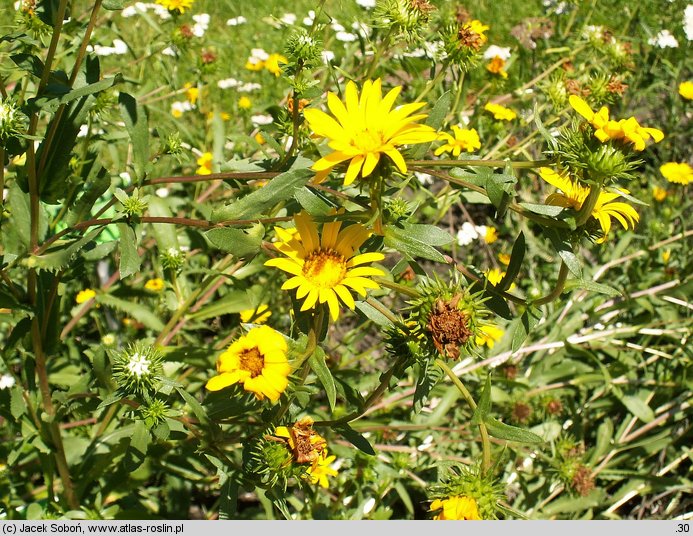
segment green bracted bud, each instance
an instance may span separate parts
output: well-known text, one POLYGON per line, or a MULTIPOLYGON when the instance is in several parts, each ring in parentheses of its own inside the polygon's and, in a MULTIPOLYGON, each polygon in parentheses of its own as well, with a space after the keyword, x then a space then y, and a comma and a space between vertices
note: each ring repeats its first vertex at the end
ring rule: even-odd
POLYGON ((0 101, 0 146, 5 147, 7 141, 11 138, 17 137, 25 134, 28 124, 28 119, 13 100, 9 99, 0 101))
POLYGON ((304 28, 298 28, 288 38, 284 50, 288 62, 282 66, 284 71, 287 75, 294 75, 301 69, 311 69, 321 65, 323 48, 321 41, 308 33, 304 28))
POLYGON ((132 194, 128 196, 126 192, 119 188, 117 188, 114 193, 115 197, 121 202, 123 212, 129 217, 136 216, 140 216, 147 210, 149 195, 143 195, 141 190, 138 187, 133 190, 132 194))
POLYGON ((161 264, 164 269, 170 269, 177 273, 183 266, 185 262, 186 257, 184 252, 178 249, 174 248, 169 248, 168 250, 160 254, 160 258, 161 264))
POLYGON ((481 468, 477 465, 473 467, 451 467, 451 476, 442 484, 429 488, 429 498, 445 500, 452 497, 467 497, 475 502, 479 517, 483 520, 496 520, 500 511, 499 503, 505 499, 503 484, 490 474, 482 474, 481 468))
POLYGON ((243 470, 245 477, 257 486, 267 489, 276 488, 285 491, 290 484, 302 484, 306 467, 305 465, 294 463, 294 455, 285 439, 272 435, 273 430, 267 430, 263 436, 249 443, 243 453, 243 470))
POLYGON ((374 13, 374 27, 385 28, 390 30, 394 35, 402 38, 410 42, 420 41, 429 22, 431 13, 436 8, 426 0, 381 0, 377 3, 374 13))
POLYGON ((120 391, 128 395, 137 395, 148 401, 158 391, 162 378, 162 356, 158 349, 149 344, 138 341, 127 348, 115 354, 113 361, 112 372, 113 378, 120 391))

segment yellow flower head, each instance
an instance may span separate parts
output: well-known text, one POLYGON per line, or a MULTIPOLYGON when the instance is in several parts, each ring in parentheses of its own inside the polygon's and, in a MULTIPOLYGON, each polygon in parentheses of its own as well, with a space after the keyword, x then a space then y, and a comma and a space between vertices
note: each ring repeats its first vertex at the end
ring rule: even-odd
MULTIPOLYGON (((493 268, 485 271, 484 274, 489 283, 494 286, 498 285, 507 273, 497 268, 493 268)), ((513 282, 509 288, 511 290, 515 288, 515 284, 513 282)))
POLYGON ((498 341, 502 338, 504 331, 500 328, 496 326, 492 325, 482 325, 479 334, 475 337, 475 341, 478 346, 486 345, 490 349, 492 349, 497 341, 498 341))
MULTIPOLYGON (((623 202, 614 201, 622 196, 618 193, 608 192, 600 192, 598 199, 590 215, 598 221, 604 236, 596 242, 604 242, 611 228, 611 219, 616 219, 626 229, 633 229, 639 220, 639 216, 633 207, 623 202)), ((561 191, 549 195, 546 200, 546 204, 565 207, 578 211, 590 192, 590 188, 570 179, 567 175, 561 175, 548 168, 540 168, 540 175, 543 180, 559 189, 561 191)), ((624 193, 630 193, 624 189, 624 193)))
POLYGON ((195 0, 156 0, 156 3, 162 6, 170 11, 177 11, 182 14, 187 9, 191 8, 195 0))
POLYGON ((504 79, 508 77, 507 73, 504 69, 506 62, 504 59, 499 56, 494 56, 487 65, 486 68, 491 73, 500 75, 504 79))
POLYGON ((308 214, 303 212, 295 216, 295 229, 274 228, 279 240, 275 245, 276 249, 287 257, 269 259, 264 265, 278 268, 294 276, 283 283, 282 290, 297 289, 296 296, 298 300, 305 298, 300 311, 315 309, 317 303, 327 303, 333 320, 338 320, 340 309, 338 298, 351 309, 356 306, 349 287, 365 297, 367 288, 376 289, 380 286, 367 276, 382 276, 385 272, 376 268, 362 265, 384 259, 384 254, 377 252, 355 254, 371 233, 362 225, 354 224, 342 229, 342 221, 337 221, 324 224, 321 237, 318 233, 317 226, 308 214))
POLYGON ((666 199, 667 195, 667 190, 658 186, 654 186, 652 194, 654 199, 658 202, 662 202, 666 199))
POLYGON ((249 309, 240 311, 240 318, 243 323, 251 322, 258 324, 264 324, 268 320, 272 313, 269 308, 266 304, 262 304, 255 309, 249 309))
POLYGON ((497 257, 499 261, 500 262, 505 265, 509 265, 512 256, 506 253, 499 253, 497 257))
POLYGON ((402 145, 429 142, 436 138, 436 131, 428 126, 418 124, 417 121, 426 118, 426 114, 412 114, 421 108, 426 103, 410 103, 391 109, 402 88, 398 86, 389 91, 383 99, 380 79, 373 81, 366 81, 363 86, 360 97, 355 83, 349 81, 346 86, 344 104, 336 94, 329 92, 327 98, 328 107, 334 118, 319 110, 312 108, 304 110, 304 116, 309 127, 317 136, 329 139, 329 147, 334 151, 316 162, 311 168, 317 172, 316 181, 321 181, 340 163, 350 161, 343 184, 350 185, 359 175, 366 179, 373 171, 383 155, 388 156, 402 173, 406 173, 407 169, 405 162, 397 147, 402 145))
POLYGON ((212 169, 213 155, 209 152, 204 152, 197 160, 198 168, 196 171, 196 175, 207 175, 212 173, 212 169))
POLYGON ((184 86, 186 89, 185 94, 188 101, 194 106, 198 100, 199 94, 199 88, 193 86, 189 82, 184 86))
POLYGON ((256 58, 252 58, 248 59, 245 65, 245 69, 252 71, 258 71, 262 70, 265 66, 265 62, 256 58))
POLYGON ((624 140, 633 144, 635 151, 641 151, 645 149, 646 143, 651 137, 656 144, 664 138, 663 132, 656 128, 642 127, 634 117, 617 121, 610 119, 608 107, 603 106, 596 114, 582 98, 576 95, 570 95, 569 102, 574 110, 591 124, 595 130, 594 135, 603 143, 609 140, 624 140))
POLYGON ((493 103, 487 103, 484 108, 484 109, 492 114, 496 120, 500 120, 511 121, 517 117, 517 114, 512 110, 506 107, 499 104, 493 103))
POLYGON ((242 109, 250 109, 252 105, 251 101, 248 97, 244 96, 243 96, 239 98, 238 103, 238 107, 242 109))
POLYGON ((280 54, 271 53, 264 63, 264 68, 268 71, 278 77, 281 73, 281 69, 280 64, 285 64, 289 62, 286 57, 280 54))
POLYGON ((446 499, 437 499, 432 502, 430 509, 431 512, 440 511, 432 518, 436 520, 481 520, 475 499, 465 496, 453 496, 446 499))
POLYGON ((486 227, 484 237, 483 235, 484 240, 487 244, 491 244, 498 240, 498 236, 496 228, 492 227, 488 226, 490 227, 486 227))
POLYGON ((96 292, 92 289, 87 289, 80 291, 76 296, 75 300, 77 304, 81 304, 86 302, 92 299, 96 296, 96 292))
POLYGON ((685 185, 689 184, 693 179, 693 168, 687 163, 681 163, 669 162, 660 166, 660 171, 667 181, 674 183, 685 185))
POLYGON ((662 260, 664 264, 668 264, 671 256, 671 250, 669 249, 664 249, 661 254, 662 260))
POLYGON ((147 290, 154 292, 159 292, 164 289, 165 285, 164 281, 160 278, 154 278, 146 281, 144 288, 147 290))
POLYGON ((328 476, 337 476, 338 474, 337 470, 333 469, 330 465, 335 462, 336 456, 332 455, 328 456, 325 449, 312 465, 306 470, 306 474, 313 484, 319 484, 322 488, 327 489, 329 486, 328 476))
POLYGON ((281 334, 267 326, 260 326, 252 329, 245 335, 234 342, 219 356, 216 366, 218 375, 211 378, 207 383, 206 388, 211 391, 217 391, 236 383, 242 383, 245 390, 253 393, 260 401, 267 397, 273 402, 277 401, 288 385, 288 376, 291 370, 287 357, 287 343, 281 334))
POLYGON ((262 134, 258 132, 254 135, 254 139, 258 144, 262 145, 266 143, 266 141, 262 135, 262 134))
POLYGON ((452 152, 453 156, 458 157, 462 150, 464 150, 470 153, 481 148, 481 143, 476 129, 463 129, 456 125, 452 126, 454 137, 447 133, 440 133, 439 139, 447 142, 437 149, 434 154, 439 155, 445 152, 452 152))
POLYGON ((690 100, 693 99, 693 81, 683 81, 679 86, 678 90, 680 95, 686 99, 690 100))

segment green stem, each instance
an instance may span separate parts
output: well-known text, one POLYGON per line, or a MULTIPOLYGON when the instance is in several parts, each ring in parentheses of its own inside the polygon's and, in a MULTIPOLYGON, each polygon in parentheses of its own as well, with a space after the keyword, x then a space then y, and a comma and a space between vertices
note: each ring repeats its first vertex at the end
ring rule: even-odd
POLYGON ((465 76, 465 71, 462 71, 458 81, 456 94, 454 103, 451 111, 454 116, 457 112, 462 95, 464 86, 465 76))
POLYGON ((377 283, 382 286, 396 291, 407 296, 414 298, 418 298, 420 295, 416 289, 403 285, 378 277, 374 277, 373 280, 377 283))
POLYGON ((553 290, 548 294, 532 302, 533 305, 538 306, 546 304, 551 302, 560 296, 563 291, 569 270, 566 264, 562 261, 559 271, 558 277, 555 285, 553 290))
MULTIPOLYGON (((470 407, 473 412, 477 409, 477 405, 469 391, 459 378, 445 362, 440 359, 436 359, 435 362, 446 374, 451 380, 460 392, 470 407)), ((482 473, 487 473, 491 466, 491 459, 490 438, 485 424, 482 421, 479 426, 482 448, 482 473)))
POLYGON ((520 168, 537 168, 549 165, 552 161, 548 160, 524 161, 516 161, 504 160, 458 159, 453 160, 447 159, 439 160, 412 160, 406 161, 407 165, 416 166, 439 167, 504 167, 508 165, 515 169, 520 168))
POLYGON ((367 80, 371 79, 378 65, 383 52, 389 48, 389 44, 393 31, 393 27, 391 26, 388 31, 383 40, 380 46, 377 47, 374 53, 373 59, 365 76, 366 81, 367 80))
POLYGON ((383 315, 394 324, 401 322, 390 310, 385 307, 379 302, 371 297, 365 299, 366 304, 367 303, 383 315))
POLYGON ((450 60, 445 60, 441 68, 434 78, 427 83, 423 90, 416 99, 415 102, 419 102, 423 100, 428 94, 437 84, 443 76, 447 73, 447 69, 450 63, 450 60))

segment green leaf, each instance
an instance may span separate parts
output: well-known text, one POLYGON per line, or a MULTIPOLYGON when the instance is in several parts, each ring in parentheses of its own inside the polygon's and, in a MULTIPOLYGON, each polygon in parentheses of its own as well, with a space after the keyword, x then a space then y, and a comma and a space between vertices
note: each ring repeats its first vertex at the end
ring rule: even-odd
POLYGON ((335 428, 335 432, 343 436, 347 440, 360 450, 366 454, 375 456, 375 452, 373 448, 366 438, 347 424, 342 424, 335 428))
MULTIPOLYGON (((448 90, 440 97, 427 117, 425 124, 437 130, 441 128, 446 117, 450 110, 452 102, 452 93, 448 90)), ((410 158, 413 160, 418 160, 423 158, 431 146, 432 142, 427 143, 417 144, 414 148, 410 150, 410 158)))
POLYGON ((334 411, 336 402, 336 391, 335 382, 331 372, 325 361, 325 352, 318 346, 308 360, 309 365, 322 384, 325 390, 331 410, 334 411))
POLYGON ((149 139, 148 120, 145 109, 139 105, 134 97, 126 93, 120 92, 118 100, 122 118, 131 140, 132 146, 133 165, 136 179, 140 181, 144 178, 149 158, 149 139))
POLYGON ((22 388, 18 386, 14 386, 14 387, 10 389, 10 412, 15 421, 19 422, 20 417, 25 413, 26 409, 26 404, 22 394, 22 388))
POLYGON ((385 233, 385 245, 396 250, 410 258, 420 257, 439 262, 446 262, 445 257, 437 250, 432 246, 440 246, 449 244, 454 240, 448 233, 433 225, 415 224, 404 223, 396 226, 387 226, 385 233))
POLYGON ((498 217, 502 217, 514 192, 514 186, 517 180, 514 176, 504 173, 490 173, 487 177, 485 188, 490 201, 496 207, 497 211, 498 217))
MULTIPOLYGON (((176 231, 176 226, 168 224, 154 223, 151 225, 154 236, 156 240, 157 248, 159 252, 166 252, 170 249, 178 250, 179 246, 178 237, 176 231)), ((173 216, 168 204, 167 200, 154 196, 150 196, 148 203, 148 212, 150 216, 157 217, 169 217, 173 216)))
MULTIPOLYGON (((356 301, 356 308, 368 318, 380 326, 387 328, 393 325, 389 318, 367 302, 363 301, 356 301)), ((370 299, 376 300, 372 298, 370 299)))
POLYGON ((109 10, 122 10, 125 6, 125 0, 103 0, 102 5, 103 8, 109 10))
POLYGON ((296 190, 294 197, 299 204, 310 214, 314 216, 326 216, 332 207, 310 188, 304 186, 304 187, 296 190))
POLYGON ((27 53, 21 53, 10 56, 10 59, 21 69, 32 74, 37 78, 41 78, 45 67, 42 61, 35 55, 27 53))
POLYGON ((565 287, 565 291, 575 288, 579 288, 607 295, 613 297, 617 297, 622 296, 622 293, 618 290, 608 285, 597 283, 591 280, 579 279, 571 279, 566 282, 565 287))
POLYGON ((428 403, 430 393, 444 375, 445 374, 442 369, 427 362, 420 363, 418 367, 420 371, 418 375, 413 398, 413 407, 414 413, 419 413, 424 406, 428 403))
POLYGON ((247 232, 240 229, 232 228, 218 228, 208 231, 204 234, 211 244, 221 250, 233 254, 236 258, 241 258, 256 254, 260 250, 264 233, 264 228, 261 224, 257 224, 247 232))
POLYGON ((270 180, 267 185, 253 192, 248 195, 212 212, 212 221, 217 222, 241 219, 248 219, 259 216, 278 203, 285 201, 293 197, 298 189, 302 188, 315 173, 308 169, 295 169, 286 172, 270 180))
POLYGON ((135 232, 128 224, 122 223, 117 224, 120 235, 119 241, 120 259, 119 268, 121 280, 139 271, 142 260, 138 252, 138 243, 135 232))
POLYGON ((635 416, 643 422, 648 423, 654 420, 655 416, 654 412, 642 398, 647 395, 642 391, 636 395, 622 395, 620 396, 614 392, 623 405, 635 416))
MULTIPOLYGON (((107 191, 111 184, 111 178, 106 169, 100 165, 90 165, 86 180, 86 188, 75 204, 71 208, 68 212, 65 218, 65 223, 69 228, 78 222, 85 220, 90 213, 97 200, 107 191)), ((95 162, 96 156, 95 154, 91 163, 95 162)))
POLYGON ((236 519, 239 490, 239 484, 231 475, 227 475, 227 479, 221 490, 219 501, 219 520, 232 520, 236 519))
POLYGON ((528 203, 524 203, 519 203, 520 206, 528 210, 533 213, 540 215, 551 217, 555 217, 562 213, 566 209, 560 206, 528 203))
POLYGON ((512 352, 514 352, 518 350, 527 338, 532 329, 535 327, 542 317, 541 311, 535 307, 529 306, 523 313, 516 325, 513 335, 511 346, 512 352))
POLYGON ((545 232, 562 260, 566 265, 572 274, 579 279, 583 279, 580 261, 573 251, 572 245, 567 241, 565 237, 561 236, 556 229, 545 229, 545 232))
POLYGON ((36 268, 40 270, 56 271, 64 268, 69 265, 79 251, 95 239, 102 232, 105 227, 103 226, 94 229, 82 238, 69 241, 54 246, 48 249, 47 252, 41 255, 31 257, 36 268))
POLYGON ((486 380, 484 387, 480 396, 476 410, 474 412, 472 419, 472 423, 477 425, 488 420, 491 409, 491 383, 490 374, 488 374, 486 380))
POLYGON ((527 430, 506 424, 494 418, 490 417, 485 420, 485 421, 489 434, 493 437, 504 440, 523 443, 543 443, 543 439, 536 434, 527 430))
POLYGON ((151 437, 144 422, 142 421, 136 421, 133 426, 134 429, 132 433, 127 453, 123 461, 127 470, 131 472, 138 468, 144 462, 149 445, 151 441, 151 437))
POLYGON ((521 230, 514 244, 511 254, 511 259, 505 275, 496 287, 497 291, 504 291, 508 289, 519 274, 526 251, 526 244, 524 234, 521 230))
POLYGON ((112 307, 125 313, 142 323, 147 327, 155 331, 163 331, 164 325, 158 316, 147 307, 143 305, 121 299, 109 294, 98 294, 95 300, 99 303, 106 306, 112 307))
POLYGON ((176 390, 186 402, 190 407, 194 415, 199 420, 201 424, 206 425, 210 424, 211 422, 204 408, 197 400, 197 399, 181 387, 176 387, 176 390))
POLYGON ((34 105, 46 112, 55 112, 61 105, 65 105, 73 101, 108 89, 119 83, 121 83, 123 79, 122 75, 118 73, 113 77, 104 79, 69 91, 57 97, 52 96, 48 97, 39 98, 34 101, 34 105))

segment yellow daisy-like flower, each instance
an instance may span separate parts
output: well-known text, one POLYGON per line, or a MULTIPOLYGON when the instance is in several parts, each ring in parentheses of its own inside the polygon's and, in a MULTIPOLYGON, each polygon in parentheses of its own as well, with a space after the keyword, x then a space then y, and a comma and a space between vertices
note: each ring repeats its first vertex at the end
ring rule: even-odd
POLYGON ((671 256, 671 251, 670 249, 666 249, 662 251, 661 256, 662 260, 664 264, 668 264, 671 256))
POLYGON ((240 318, 243 323, 247 323, 252 321, 257 324, 264 324, 268 320, 272 313, 269 309, 268 305, 263 304, 254 309, 249 309, 240 311, 240 318))
POLYGON ((478 346, 486 345, 490 349, 494 348, 495 343, 501 339, 504 333, 502 329, 496 326, 492 325, 483 325, 480 329, 479 334, 475 336, 475 341, 478 346))
POLYGON ((186 83, 184 87, 186 88, 185 94, 188 101, 194 106, 199 98, 199 88, 195 87, 191 83, 186 83))
POLYGON ((159 278, 154 278, 146 281, 144 288, 149 291, 155 292, 159 292, 163 290, 165 286, 163 279, 159 278))
POLYGON ((333 477, 338 475, 337 471, 330 466, 335 461, 336 457, 335 455, 327 456, 327 450, 323 450, 321 454, 306 471, 306 474, 313 484, 319 484, 322 488, 327 489, 329 486, 328 476, 332 476, 333 477))
POLYGON ((213 155, 209 152, 204 152, 197 160, 198 168, 196 171, 196 175, 207 175, 212 173, 212 169, 213 155))
POLYGON ((500 262, 505 265, 509 265, 511 259, 511 255, 506 253, 498 253, 497 257, 499 261, 500 262))
POLYGON ((635 151, 641 151, 645 149, 647 142, 651 137, 656 144, 664 138, 663 132, 657 128, 642 127, 634 117, 617 121, 610 119, 608 107, 603 106, 596 114, 582 98, 576 95, 570 95, 569 102, 574 110, 591 124, 595 130, 594 135, 603 143, 609 140, 625 140, 633 144, 635 151))
POLYGON ((287 357, 288 346, 284 338, 281 334, 267 326, 261 326, 252 329, 244 336, 235 341, 219 357, 216 364, 218 375, 210 379, 206 384, 206 388, 211 391, 217 391, 236 383, 242 383, 245 390, 253 393, 260 401, 267 397, 273 402, 277 401, 288 385, 288 376, 291 370, 287 357))
POLYGON ((87 289, 80 291, 76 296, 75 300, 77 304, 81 304, 86 302, 92 299, 96 296, 96 292, 92 289, 87 289))
POLYGON ((488 39, 485 32, 491 28, 480 21, 476 19, 467 22, 463 25, 461 29, 470 31, 479 36, 480 45, 483 45, 488 39))
POLYGON ((436 499, 431 503, 430 512, 441 511, 432 518, 435 520, 480 520, 477 504, 474 499, 466 496, 452 496, 446 499, 436 499))
POLYGON ((436 138, 436 131, 428 126, 418 124, 417 121, 426 118, 426 114, 411 115, 425 105, 425 103, 410 103, 391 109, 403 87, 397 86, 382 97, 381 80, 365 81, 359 98, 356 84, 350 81, 346 86, 344 104, 335 93, 329 92, 327 98, 327 105, 334 118, 315 108, 305 109, 303 113, 309 127, 316 135, 330 140, 328 145, 334 151, 318 161, 310 168, 317 172, 315 181, 320 182, 340 163, 349 161, 343 185, 350 185, 359 175, 366 179, 373 171, 383 155, 389 157, 401 173, 406 173, 407 169, 406 164, 397 147, 403 145, 430 142, 436 138))
POLYGON ((487 244, 491 244, 498 240, 498 234, 496 228, 492 227, 486 227, 486 230, 484 236, 484 240, 487 244))
POLYGON ((488 103, 484 106, 484 110, 489 112, 493 115, 496 120, 500 120, 511 121, 515 119, 517 115, 514 111, 506 107, 499 104, 493 103, 488 103))
POLYGON ((268 71, 278 77, 282 72, 280 64, 285 64, 289 62, 286 57, 280 54, 271 53, 264 63, 264 68, 268 71))
POLYGON ((292 229, 274 228, 279 240, 275 245, 276 249, 287 256, 266 261, 264 265, 278 268, 292 275, 282 286, 282 290, 297 289, 296 296, 298 300, 305 298, 301 311, 315 308, 317 303, 327 303, 333 320, 338 320, 340 309, 338 298, 351 309, 356 306, 349 287, 364 297, 368 288, 378 289, 379 285, 367 277, 385 275, 381 269, 362 265, 384 259, 384 255, 378 252, 356 253, 370 233, 362 224, 353 224, 342 229, 342 222, 338 221, 324 224, 320 238, 316 225, 309 215, 303 212, 294 217, 296 227, 292 229))
POLYGON ((437 156, 445 152, 451 152, 455 157, 459 156, 462 150, 466 151, 470 153, 478 150, 481 146, 480 140, 476 129, 463 129, 456 125, 452 125, 452 129, 454 137, 447 133, 440 133, 439 139, 447 142, 437 149, 434 154, 437 156))
POLYGON ((251 101, 248 97, 244 96, 243 96, 239 98, 238 103, 238 107, 241 109, 250 109, 252 105, 251 101))
POLYGON ((666 199, 667 195, 667 190, 658 186, 654 186, 653 189, 652 194, 654 199, 658 202, 662 202, 666 199))
MULTIPOLYGON (((506 274, 506 272, 501 270, 497 268, 493 268, 485 271, 484 274, 489 283, 494 286, 494 287, 498 285, 506 274)), ((515 283, 512 283, 508 290, 512 290, 516 287, 515 283)))
MULTIPOLYGON (((590 215, 599 222, 604 236, 596 241, 600 243, 604 242, 611 228, 611 219, 616 219, 626 229, 634 229, 635 225, 639 220, 639 216, 633 207, 623 202, 614 201, 622 196, 618 193, 608 192, 600 192, 598 199, 590 215)), ((570 179, 567 175, 561 175, 548 168, 540 168, 539 172, 542 179, 561 191, 549 195, 546 199, 545 204, 565 207, 578 211, 589 194, 590 188, 570 179)), ((629 193, 626 189, 622 189, 625 193, 629 193)))
POLYGON ((679 86, 678 91, 681 96, 689 100, 693 99, 693 81, 683 81, 679 86))
POLYGON ((669 162, 660 166, 660 171, 668 182, 686 185, 693 181, 693 168, 687 163, 681 163, 669 162))
POLYGON ((499 56, 494 56, 486 66, 486 69, 491 73, 500 75, 501 77, 505 79, 508 77, 508 73, 504 69, 506 62, 504 59, 499 56))
POLYGON ((262 70, 265 66, 265 62, 264 61, 253 58, 252 60, 248 60, 245 65, 245 69, 252 71, 258 71, 262 70))
POLYGON ((158 4, 162 6, 170 11, 177 11, 182 14, 187 9, 191 8, 195 0, 156 0, 156 4, 158 4))

